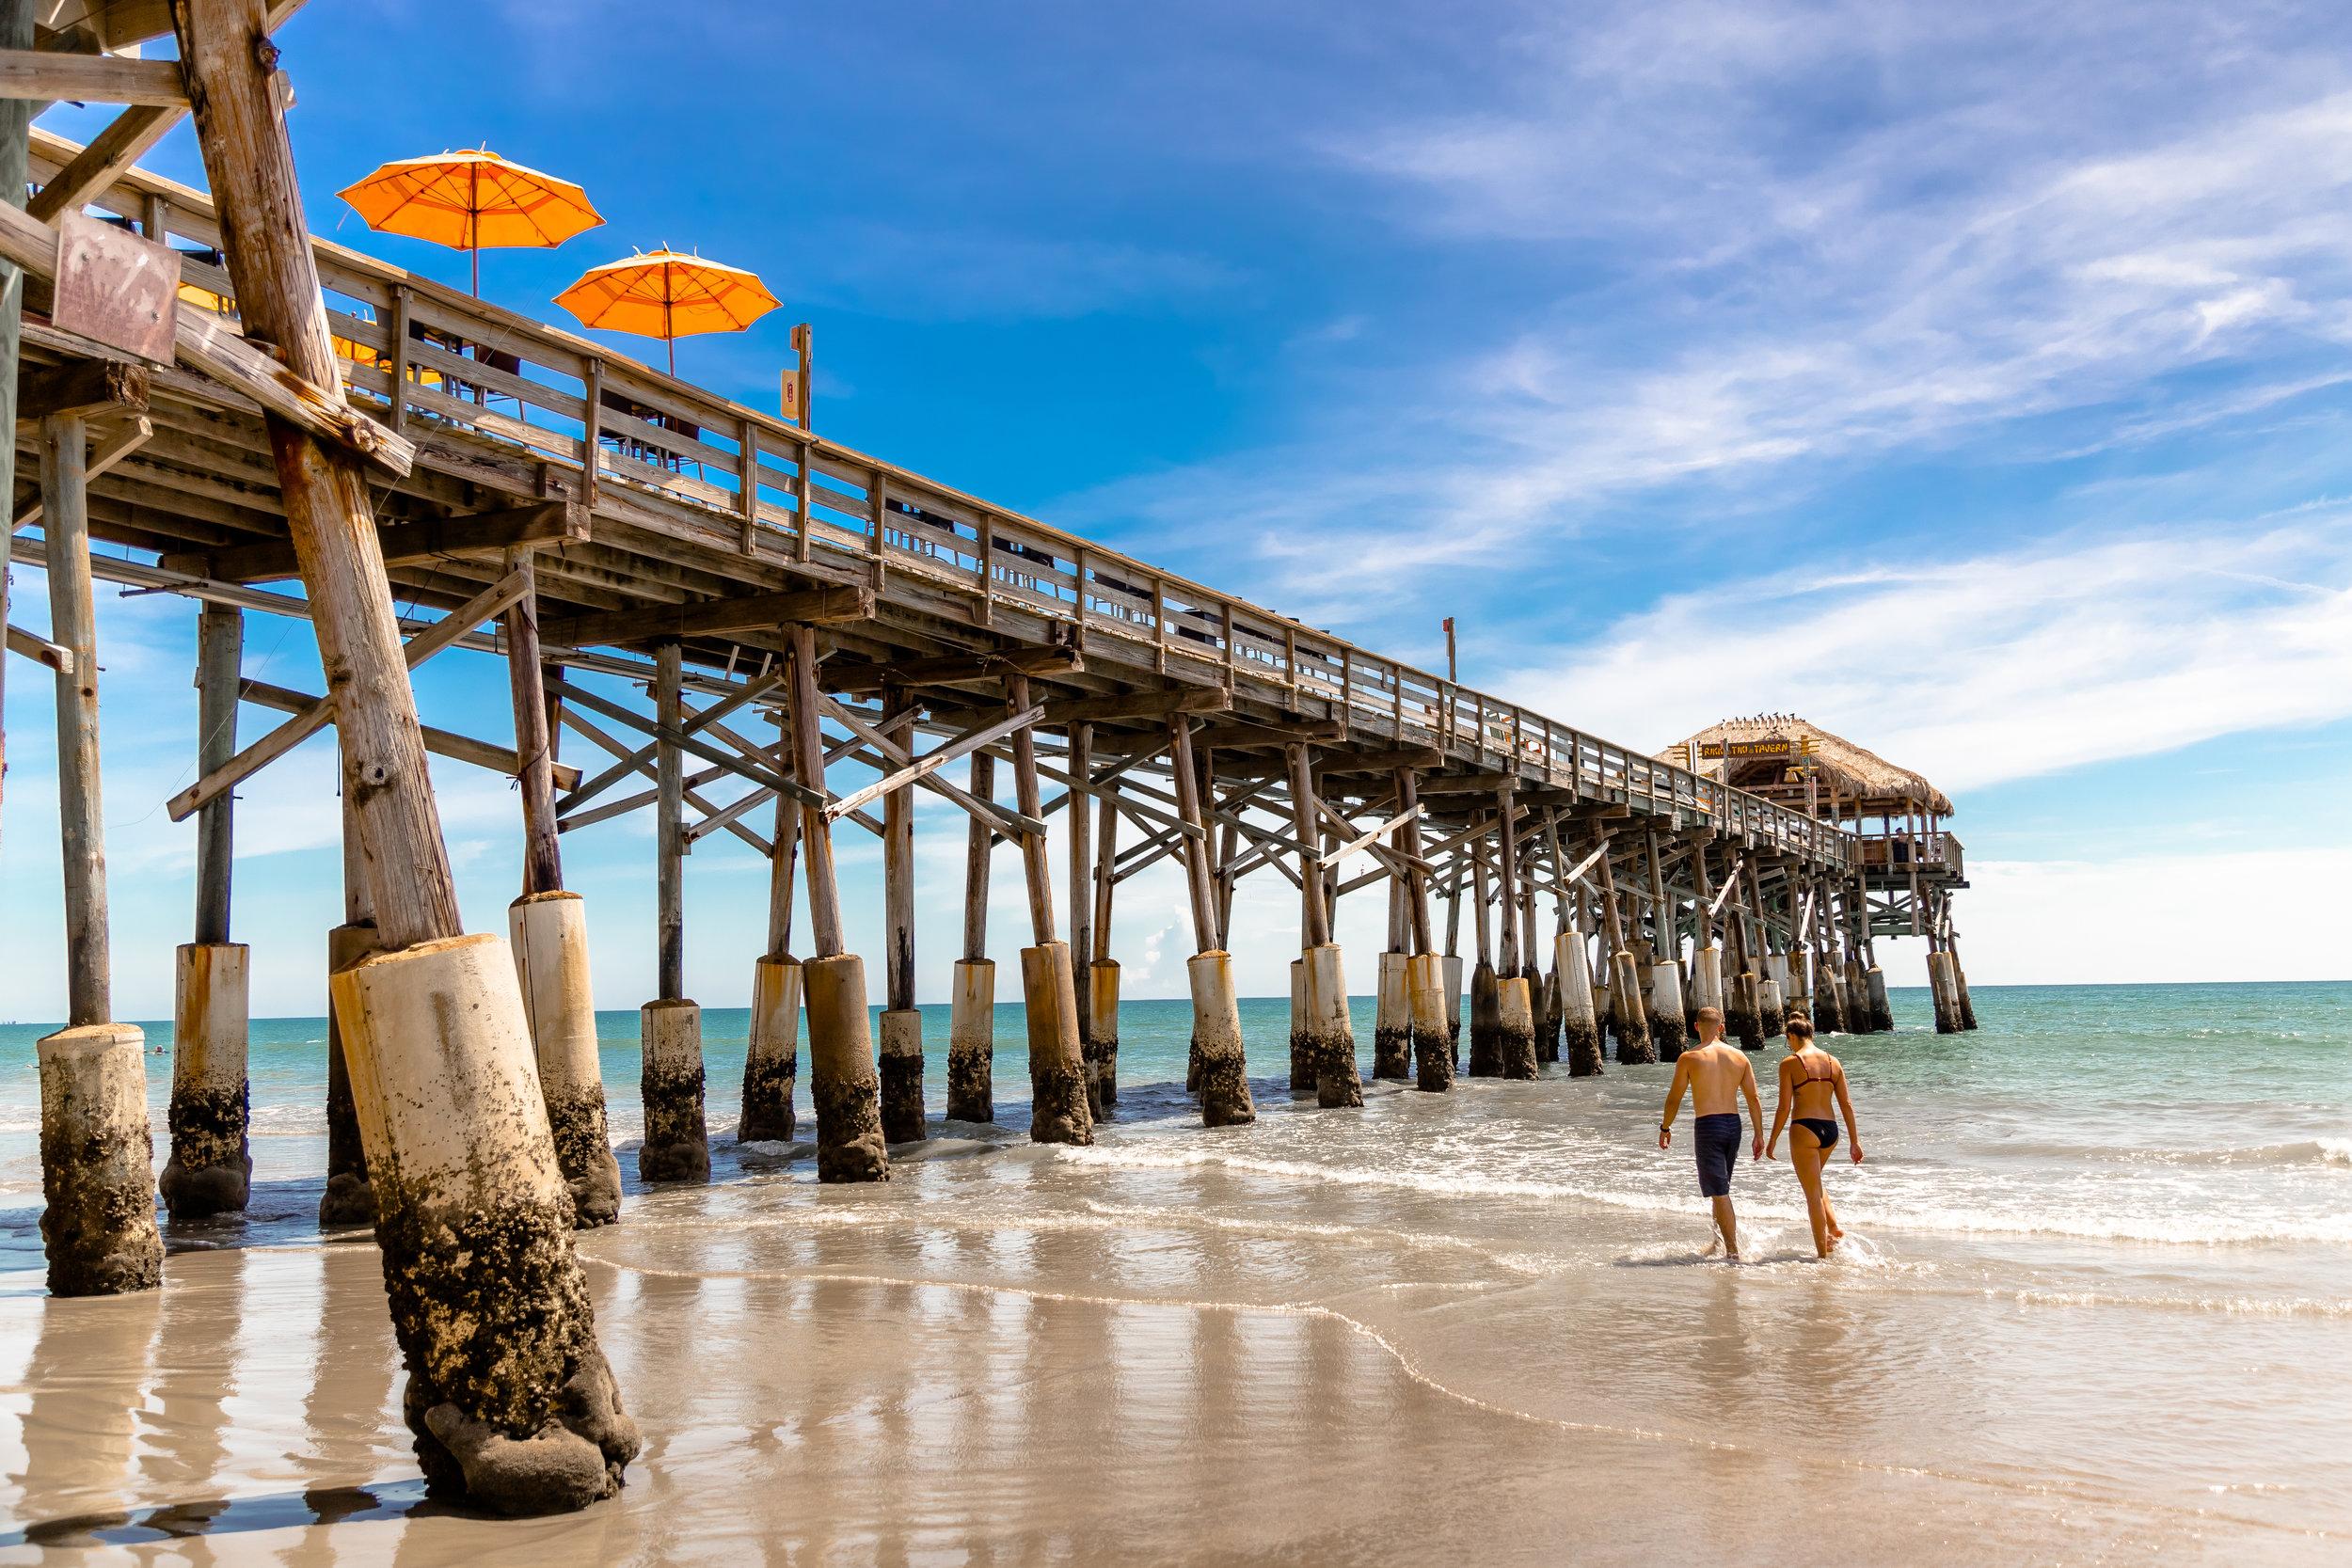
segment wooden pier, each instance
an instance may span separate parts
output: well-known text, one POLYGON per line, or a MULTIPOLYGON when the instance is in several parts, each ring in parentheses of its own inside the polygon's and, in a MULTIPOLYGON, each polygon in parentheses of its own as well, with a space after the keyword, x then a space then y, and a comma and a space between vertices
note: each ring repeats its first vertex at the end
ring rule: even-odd
POLYGON ((793 1135, 803 1009, 819 1176, 887 1180, 891 1146, 925 1136, 925 1043, 915 1005, 912 790, 945 797, 971 822, 946 1093, 951 1117, 993 1118, 988 942, 991 850, 1010 846, 1028 898, 1018 989, 1028 1021, 1033 1138, 1084 1144, 1118 1103, 1118 888, 1165 860, 1182 868, 1193 942, 1194 1088, 1209 1126, 1248 1124, 1253 1093, 1227 950, 1236 885, 1268 871, 1301 898, 1289 1086, 1337 1111, 1364 1101, 1333 910, 1351 892, 1388 899, 1373 1076, 1447 1091, 1468 990, 1470 1073, 1533 1080, 1565 1049, 1570 1072, 1677 1054, 1699 1006, 1724 1006, 1752 1047, 1795 1005, 1832 1026, 1885 1027, 1870 940, 1903 921, 1948 956, 1957 842, 1930 868, 1832 810, 1740 786, 1696 755, 1658 758, 1378 654, 293 228, 292 163, 259 0, 181 0, 169 8, 186 65, 6 50, 19 97, 143 94, 92 147, 30 136, 30 209, 0 206, 0 252, 27 274, 18 362, 14 560, 48 571, 53 633, 8 635, 58 681, 74 1018, 41 1065, 113 1107, 103 1170, 60 1151, 51 1171, 53 1284, 61 1291, 143 1289, 158 1279, 136 1033, 107 1016, 93 580, 185 596, 202 616, 200 775, 168 808, 200 822, 199 908, 183 974, 167 1200, 178 1213, 244 1201, 244 951, 230 935, 233 788, 331 723, 343 751, 347 922, 334 933, 329 1222, 376 1221, 427 1478, 512 1513, 577 1505, 611 1492, 636 1446, 596 1348, 567 1230, 621 1217, 620 1177, 605 1132, 582 906, 563 885, 563 836, 639 811, 656 815, 660 991, 644 1005, 644 1181, 708 1180, 699 1008, 683 994, 686 857, 701 838, 729 833, 772 865, 767 950, 746 979, 755 1004, 741 1138, 793 1135), (431 752, 518 779, 526 871, 505 942, 460 932, 423 756, 431 752), (405 673, 453 647, 501 657, 513 689, 514 734, 480 736, 422 723, 405 673), (843 938, 834 832, 882 838, 886 942, 879 996, 843 938), (92 256, 168 277, 144 353, 73 299, 74 267, 92 256), (311 622, 329 689, 299 692, 243 677, 242 622, 255 613, 311 622), (220 200, 129 166, 186 102, 220 200), (1048 822, 1067 814, 1069 855, 1049 863, 1048 822))

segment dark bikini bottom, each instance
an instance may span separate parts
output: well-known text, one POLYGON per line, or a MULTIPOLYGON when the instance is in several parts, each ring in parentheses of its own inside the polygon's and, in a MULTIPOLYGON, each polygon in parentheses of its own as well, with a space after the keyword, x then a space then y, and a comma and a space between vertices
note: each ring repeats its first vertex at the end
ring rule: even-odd
POLYGON ((1805 1129, 1815 1136, 1820 1148, 1825 1151, 1835 1147, 1838 1140, 1839 1132, 1837 1123, 1834 1119, 1808 1117, 1794 1117, 1794 1124, 1805 1129))

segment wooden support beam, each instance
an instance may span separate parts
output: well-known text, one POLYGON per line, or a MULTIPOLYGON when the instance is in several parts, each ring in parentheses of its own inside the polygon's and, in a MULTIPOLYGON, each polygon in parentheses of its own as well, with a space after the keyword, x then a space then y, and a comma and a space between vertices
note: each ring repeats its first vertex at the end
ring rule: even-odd
POLYGON ((1057 699, 1045 703, 1043 723, 1050 727, 1129 720, 1162 719, 1179 713, 1199 715, 1230 711, 1232 695, 1222 687, 1208 688, 1183 688, 1114 696, 1057 699))
POLYGON ((723 768, 755 784, 789 794, 803 805, 821 813, 824 803, 822 795, 779 774, 772 768, 747 760, 738 752, 714 746, 697 737, 685 727, 644 719, 618 704, 600 697, 565 678, 552 684, 566 704, 577 704, 603 717, 723 768))
POLYGON ((685 790, 682 752, 673 736, 683 736, 682 651, 676 642, 664 642, 656 651, 657 674, 654 690, 659 726, 666 733, 657 753, 657 822, 655 838, 657 865, 658 997, 669 1001, 683 999, 683 861, 686 847, 681 830, 685 790))
POLYGON ((151 372, 144 366, 111 358, 83 357, 29 372, 21 378, 17 414, 19 425, 51 416, 94 416, 116 412, 143 412, 148 408, 151 387, 151 372))
POLYGON ((1335 750, 1327 753, 1321 760, 1321 770, 1327 774, 1348 774, 1394 771, 1401 769, 1436 769, 1443 767, 1447 759, 1441 751, 1434 747, 1409 747, 1399 749, 1354 752, 1335 750))
MULTIPOLYGON (((426 751, 512 777, 518 776, 517 751, 432 726, 423 726, 426 751)), ((289 714, 304 714, 325 699, 314 694, 246 678, 239 680, 239 699, 289 714)), ((555 787, 566 787, 580 775, 578 767, 550 761, 548 765, 555 787)))
POLYGON ((524 830, 522 894, 526 896, 560 891, 563 887, 559 828, 554 798, 555 789, 577 787, 578 768, 568 769, 570 779, 559 782, 553 758, 552 735, 542 667, 534 566, 530 549, 512 549, 505 556, 508 570, 523 575, 525 591, 505 617, 503 629, 515 738, 515 768, 524 830))
POLYGON ((1181 823, 1187 830, 1183 842, 1187 876, 1187 885, 1197 952, 1213 951, 1216 933, 1213 882, 1199 782, 1196 774, 1191 719, 1180 715, 1170 718, 1170 760, 1181 823))
POLYGON ((1422 795, 1489 794, 1525 787, 1526 782, 1514 772, 1488 771, 1460 774, 1433 773, 1420 781, 1420 791, 1422 795))
MULTIPOLYGON (((1303 743, 1286 748, 1294 835, 1303 845, 1316 843, 1315 799, 1309 748, 1303 743)), ((1301 856, 1302 912, 1301 949, 1327 945, 1330 938, 1324 878, 1318 857, 1311 854, 1301 856)))
POLYGON ((795 750, 795 794, 802 799, 801 837, 807 863, 807 893, 815 954, 820 958, 837 957, 844 952, 841 911, 829 820, 823 813, 822 713, 818 705, 818 665, 814 630, 803 624, 787 630, 790 645, 792 729, 795 750))
POLYGON ((1500 944, 1496 962, 1498 974, 1507 978, 1520 974, 1521 950, 1516 912, 1519 901, 1518 835, 1513 827, 1517 815, 1512 785, 1506 784, 1497 791, 1499 858, 1497 875, 1501 897, 1500 944))
POLYGON ((1084 658, 1073 648, 1045 646, 900 660, 886 664, 846 669, 827 681, 828 691, 867 693, 890 685, 910 687, 960 685, 1009 677, 1078 673, 1085 670, 1084 658))
POLYGON ((60 676, 71 676, 74 671, 74 655, 71 648, 49 641, 11 624, 5 628, 8 651, 32 659, 46 666, 60 676))
POLYGON ((1325 852, 1320 858, 1326 867, 1334 868, 1355 854, 1375 847, 1375 841, 1419 818, 1423 809, 1418 803, 1407 811, 1385 819, 1359 836, 1325 852))
POLYGON ((178 61, 39 50, 0 50, 0 97, 43 102, 106 103, 185 109, 189 99, 178 61))
MULTIPOLYGON (((320 698, 311 707, 277 727, 168 801, 170 820, 180 821, 338 719, 338 704, 331 696, 320 698)), ((402 651, 405 669, 412 669, 454 642, 463 633, 501 613, 528 589, 520 573, 510 573, 462 607, 408 641, 402 651)), ((423 769, 421 726, 414 722, 412 706, 409 710, 418 743, 418 768, 423 769)))
POLYGON ((825 808, 828 818, 839 818, 870 801, 892 794, 929 776, 947 764, 1038 722, 1044 712, 1042 705, 1033 706, 957 736, 869 784, 829 802, 825 808))
MULTIPOLYGON (((1044 834, 1025 834, 1021 842, 1034 943, 1042 947, 1056 940, 1050 873, 1044 834)), ((1011 735, 1017 808, 1025 816, 1038 817, 1041 807, 1033 727, 1025 721, 1011 735)), ((1030 709, 1027 675, 1016 673, 1006 676, 1006 702, 1016 717, 1030 709)))
MULTIPOLYGON (((1071 812, 1067 865, 1069 940, 1074 975, 1084 975, 1092 951, 1092 820, 1082 805, 1071 812)), ((1073 777, 1087 778, 1091 774, 1092 724, 1085 722, 1070 724, 1067 734, 1066 760, 1073 777)), ((1083 799, 1073 795, 1064 798, 1083 799)))
MULTIPOLYGON (((100 441, 90 454, 86 470, 86 482, 93 482, 127 459, 152 437, 152 421, 142 414, 130 419, 100 441)), ((44 514, 41 502, 37 499, 14 517, 13 528, 20 531, 37 524, 44 514)))
MULTIPOLYGON (((622 754, 614 765, 569 790, 556 808, 565 816, 577 812, 591 800, 631 773, 653 756, 658 742, 652 742, 622 754)), ((787 676, 781 669, 751 681, 709 704, 690 718, 683 729, 691 735, 782 685, 787 676)))
POLYGON ((1197 745, 1205 748, 1286 747, 1302 742, 1334 742, 1346 738, 1346 726, 1339 721, 1301 721, 1290 725, 1277 727, 1249 723, 1227 723, 1200 729, 1194 737, 1197 745))
MULTIPOLYGON (((976 962, 987 958, 986 929, 991 854, 995 837, 984 817, 975 811, 969 820, 963 913, 963 958, 976 962)), ((995 758, 984 750, 972 755, 969 775, 969 792, 977 800, 993 803, 995 758)))
POLYGON ((111 1022, 108 902, 100 758, 98 669, 85 474, 87 432, 81 419, 68 416, 49 419, 40 426, 40 482, 49 518, 48 587, 54 637, 73 653, 73 673, 57 675, 55 709, 65 926, 69 1026, 111 1022))
MULTIPOLYGON (((378 546, 388 568, 441 559, 493 555, 546 545, 588 541, 591 521, 585 508, 558 499, 419 522, 389 522, 377 527, 378 546)), ((299 569, 291 540, 271 540, 208 552, 166 552, 157 562, 162 569, 228 583, 252 583, 299 577, 299 569)))
MULTIPOLYGON (((799 811, 795 802, 779 792, 774 795, 773 846, 771 854, 769 940, 767 956, 780 959, 789 955, 793 893, 799 848, 799 811)), ((788 778, 796 775, 797 760, 788 711, 779 710, 773 716, 779 732, 775 752, 777 770, 788 778)))
POLYGON ((26 208, 33 217, 46 224, 54 224, 61 214, 77 209, 112 185, 184 118, 183 109, 162 105, 134 105, 119 114, 33 196, 26 208))
POLYGON ((755 630, 773 632, 791 625, 818 625, 871 619, 877 599, 871 587, 853 586, 735 596, 552 618, 541 627, 544 640, 562 646, 609 645, 625 646, 657 641, 755 630))
MULTIPOLYGON (((840 703, 820 693, 818 699, 821 713, 849 729, 856 740, 839 752, 827 753, 827 762, 847 757, 886 772, 891 765, 907 765, 914 761, 912 752, 890 733, 912 721, 914 710, 910 708, 879 726, 872 725, 840 703), (869 754, 855 752, 859 742, 873 748, 869 754)), ((942 795, 1009 838, 1046 832, 1046 826, 1041 817, 1032 818, 976 796, 933 774, 916 779, 917 785, 942 795)))

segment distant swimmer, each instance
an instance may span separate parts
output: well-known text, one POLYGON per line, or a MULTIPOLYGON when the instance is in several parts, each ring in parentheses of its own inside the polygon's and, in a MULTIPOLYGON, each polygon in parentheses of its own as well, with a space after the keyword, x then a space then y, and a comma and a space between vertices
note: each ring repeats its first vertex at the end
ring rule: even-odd
POLYGON ((1844 1235, 1822 1185, 1820 1172, 1840 1133, 1833 1112, 1842 1112, 1850 1141, 1851 1161, 1859 1164, 1865 1158, 1841 1062, 1814 1044, 1814 1029, 1808 1019, 1790 1016, 1786 1025, 1787 1054, 1780 1065, 1778 1103, 1766 1158, 1775 1150, 1783 1130, 1790 1126, 1791 1161, 1805 1194, 1818 1256, 1826 1259, 1844 1235))
POLYGON ((1760 1159, 1764 1150, 1761 1106, 1756 1078, 1746 1053, 1723 1042, 1724 1015, 1710 1006, 1697 1011, 1701 1045, 1681 1053, 1668 1091, 1659 1134, 1659 1148, 1670 1148, 1672 1128, 1687 1087, 1694 1106, 1693 1136, 1700 1192, 1708 1198, 1728 1262, 1740 1259, 1736 1215, 1728 1194, 1741 1132, 1737 1101, 1744 1093, 1753 1127, 1753 1155, 1760 1159))

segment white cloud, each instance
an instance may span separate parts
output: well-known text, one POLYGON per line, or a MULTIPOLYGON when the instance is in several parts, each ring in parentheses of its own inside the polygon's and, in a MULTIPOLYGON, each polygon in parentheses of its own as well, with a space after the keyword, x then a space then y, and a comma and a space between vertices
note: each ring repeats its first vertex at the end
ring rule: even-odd
POLYGON ((2237 730, 2324 721, 2352 714, 2352 533, 2335 512, 2245 537, 2233 529, 1852 570, 1828 565, 1672 595, 1554 658, 1511 673, 1504 693, 1629 742, 1655 749, 1730 714, 1796 708, 1955 791, 2103 759, 2156 752, 2237 730))

